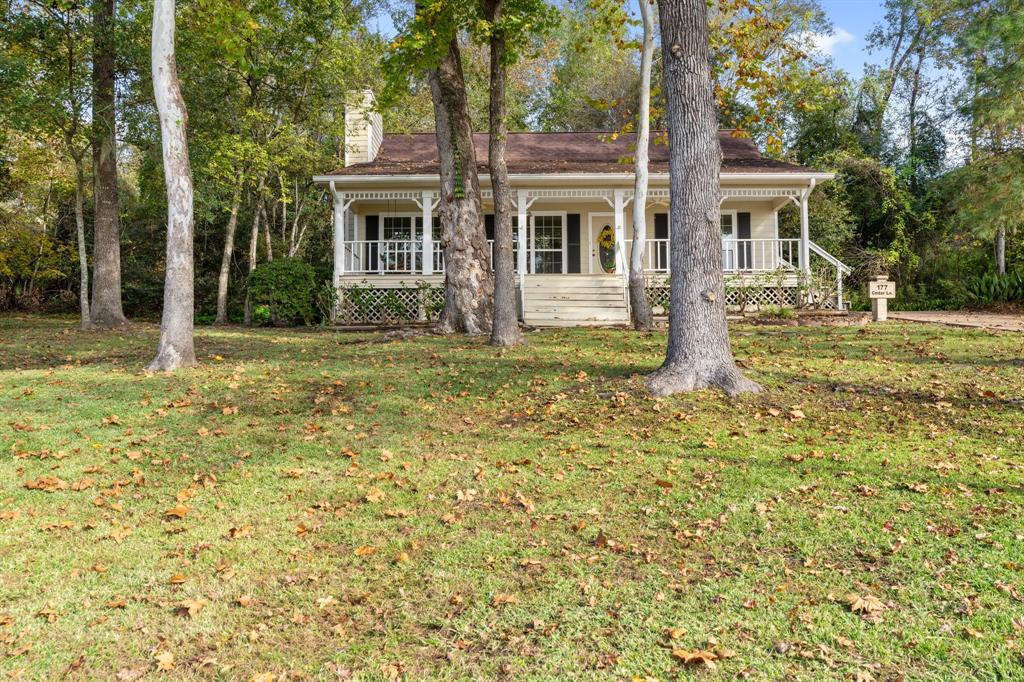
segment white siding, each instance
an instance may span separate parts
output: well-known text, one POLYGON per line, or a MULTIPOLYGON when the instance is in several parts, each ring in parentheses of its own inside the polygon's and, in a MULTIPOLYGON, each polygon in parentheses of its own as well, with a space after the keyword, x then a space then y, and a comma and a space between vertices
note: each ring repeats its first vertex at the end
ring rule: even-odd
POLYGON ((350 92, 346 95, 345 106, 345 166, 372 161, 376 156, 383 138, 382 121, 379 112, 371 111, 376 101, 371 90, 350 92))

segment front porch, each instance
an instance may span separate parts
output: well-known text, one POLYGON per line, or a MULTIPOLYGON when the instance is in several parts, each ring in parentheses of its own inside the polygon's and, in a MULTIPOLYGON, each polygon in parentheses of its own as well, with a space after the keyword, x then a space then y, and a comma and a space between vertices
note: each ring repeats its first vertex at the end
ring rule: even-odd
MULTIPOLYGON (((629 318, 626 276, 632 244, 625 234, 631 229, 633 191, 619 187, 516 188, 513 221, 515 266, 521 320, 539 326, 627 323, 629 318)), ((444 260, 436 211, 439 198, 437 190, 417 189, 387 191, 343 189, 330 182, 334 200, 334 285, 339 294, 338 321, 353 324, 380 324, 435 320, 443 302, 444 260)), ((727 306, 746 309, 762 306, 843 308, 842 279, 850 270, 814 244, 807 233, 806 202, 815 182, 805 186, 722 186, 721 260, 726 276, 727 306), (803 228, 799 238, 778 237, 778 211, 791 202, 800 208, 803 228), (830 270, 828 291, 824 291, 815 268, 830 270)), ((648 239, 644 259, 648 297, 657 315, 666 313, 668 301, 669 256, 668 187, 651 187, 647 208, 648 239)), ((485 214, 493 211, 490 190, 482 190, 485 214)), ((487 215, 488 240, 493 252, 493 223, 487 215)))

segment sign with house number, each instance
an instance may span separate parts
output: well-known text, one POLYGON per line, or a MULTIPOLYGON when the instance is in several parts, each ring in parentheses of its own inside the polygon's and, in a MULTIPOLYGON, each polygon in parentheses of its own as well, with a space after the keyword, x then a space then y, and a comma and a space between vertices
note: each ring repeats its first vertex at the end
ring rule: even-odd
POLYGON ((895 282, 890 281, 887 276, 881 275, 869 282, 868 292, 872 308, 872 319, 877 322, 883 322, 887 320, 888 304, 888 300, 895 298, 896 294, 895 282))
POLYGON ((895 282, 890 281, 886 278, 879 278, 869 282, 869 298, 874 299, 894 299, 896 296, 896 291, 895 282))

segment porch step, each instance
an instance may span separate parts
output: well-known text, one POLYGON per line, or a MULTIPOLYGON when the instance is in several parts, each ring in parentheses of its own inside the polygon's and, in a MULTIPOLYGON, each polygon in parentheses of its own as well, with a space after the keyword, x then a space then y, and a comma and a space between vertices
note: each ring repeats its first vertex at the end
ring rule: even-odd
POLYGON ((524 279, 524 322, 534 326, 562 327, 571 326, 596 326, 612 324, 623 324, 628 322, 628 308, 624 277, 605 275, 530 275, 524 279))
POLYGON ((533 300, 554 301, 574 301, 585 300, 594 302, 613 303, 623 300, 622 291, 605 291, 581 293, 569 293, 562 291, 545 292, 541 291, 527 289, 527 296, 532 295, 533 300))
POLYGON ((607 287, 614 288, 622 285, 624 278, 613 274, 526 274, 526 287, 548 287, 555 286, 563 288, 578 287, 607 287))

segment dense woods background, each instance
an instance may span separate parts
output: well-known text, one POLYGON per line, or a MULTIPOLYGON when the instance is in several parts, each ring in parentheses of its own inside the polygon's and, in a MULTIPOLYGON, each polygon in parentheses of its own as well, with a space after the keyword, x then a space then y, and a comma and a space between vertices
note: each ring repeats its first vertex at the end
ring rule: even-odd
MULTIPOLYGON (((816 242, 857 268, 857 278, 883 270, 898 278, 904 308, 941 308, 998 303, 1024 294, 995 273, 1024 266, 1024 60, 1024 8, 1019 0, 888 0, 886 20, 870 35, 873 63, 855 80, 811 48, 813 35, 830 31, 829 19, 814 0, 767 0, 755 3, 723 3, 711 14, 722 127, 742 128, 769 154, 838 174, 811 196, 811 233, 816 242)), ((213 322, 227 230, 236 230, 233 253, 226 260, 229 282, 228 317, 241 321, 251 264, 291 258, 311 265, 317 283, 330 279, 330 204, 311 177, 341 164, 344 92, 367 87, 385 93, 390 37, 376 33, 377 17, 389 13, 400 28, 410 8, 341 0, 252 0, 242 3, 178 0, 178 67, 189 115, 189 138, 196 193, 196 320, 213 322)), ((0 309, 75 311, 82 268, 77 251, 76 174, 81 172, 82 219, 90 270, 96 258, 96 191, 103 127, 95 99, 98 56, 114 51, 121 281, 124 312, 131 318, 156 318, 161 307, 166 211, 159 138, 149 70, 150 2, 118 1, 109 39, 96 19, 106 2, 5 0, 0 9, 0 309)), ((524 47, 507 78, 510 129, 624 131, 635 125, 639 54, 635 26, 610 26, 607 4, 574 0, 558 7, 556 25, 524 47)), ((433 130, 430 90, 414 73, 407 89, 390 89, 383 112, 387 132, 433 130)), ((474 129, 488 129, 488 48, 466 36, 464 58, 474 129)), ((658 129, 663 108, 656 57, 651 127, 658 129)), ((783 214, 783 230, 796 230, 796 214, 783 214)))

